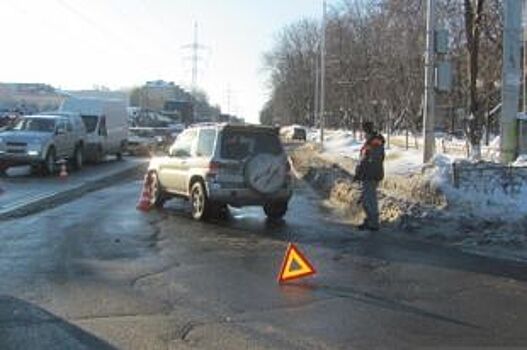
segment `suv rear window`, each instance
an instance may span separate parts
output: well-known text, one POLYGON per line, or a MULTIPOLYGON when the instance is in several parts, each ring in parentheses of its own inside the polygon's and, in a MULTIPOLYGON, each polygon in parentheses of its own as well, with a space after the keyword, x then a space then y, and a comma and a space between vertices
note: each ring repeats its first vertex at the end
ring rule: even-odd
POLYGON ((268 153, 277 155, 282 153, 282 148, 278 136, 274 134, 265 132, 225 130, 222 136, 221 157, 227 159, 243 159, 254 154, 268 153))

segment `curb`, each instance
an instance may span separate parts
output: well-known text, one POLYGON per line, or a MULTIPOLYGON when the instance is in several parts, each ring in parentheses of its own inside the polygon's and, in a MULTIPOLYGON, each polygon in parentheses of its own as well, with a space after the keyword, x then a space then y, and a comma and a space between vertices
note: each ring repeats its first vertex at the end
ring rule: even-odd
POLYGON ((0 211, 0 220, 19 218, 47 210, 72 201, 88 193, 96 191, 110 186, 127 179, 131 180, 134 176, 146 172, 149 163, 147 162, 134 165, 129 168, 123 169, 91 181, 87 181, 64 191, 49 194, 37 197, 34 201, 28 202, 15 207, 0 211))

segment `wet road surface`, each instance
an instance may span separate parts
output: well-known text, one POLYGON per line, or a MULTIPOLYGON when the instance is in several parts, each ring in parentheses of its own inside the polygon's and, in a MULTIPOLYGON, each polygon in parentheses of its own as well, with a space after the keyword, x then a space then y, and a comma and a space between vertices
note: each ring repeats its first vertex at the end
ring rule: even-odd
POLYGON ((81 349, 85 348, 176 349, 198 348, 217 349, 258 349, 262 348, 335 349, 466 347, 496 346, 527 347, 527 265, 469 255, 456 250, 400 239, 396 233, 385 230, 374 234, 360 233, 343 224, 330 212, 320 207, 318 198, 308 187, 299 183, 285 222, 273 223, 266 221, 260 208, 232 209, 229 220, 210 223, 193 222, 185 202, 170 201, 165 209, 143 213, 134 210, 141 182, 132 182, 96 192, 68 204, 28 217, 0 223, 0 276, 0 349, 81 349), (295 241, 318 270, 317 276, 280 286, 275 281, 289 240, 295 241))

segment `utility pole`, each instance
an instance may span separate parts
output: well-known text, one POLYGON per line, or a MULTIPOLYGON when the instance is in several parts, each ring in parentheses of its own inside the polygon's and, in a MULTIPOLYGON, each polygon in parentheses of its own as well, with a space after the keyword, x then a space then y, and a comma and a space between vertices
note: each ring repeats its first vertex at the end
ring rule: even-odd
POLYGON ((324 142, 325 111, 325 60, 326 50, 325 46, 326 28, 326 0, 323 0, 323 9, 322 24, 321 47, 321 54, 320 91, 320 140, 322 146, 324 142))
POLYGON ((315 79, 314 100, 314 119, 313 121, 315 126, 318 120, 319 112, 319 62, 319 58, 318 54, 316 54, 315 59, 315 79))
POLYGON ((522 1, 522 15, 523 37, 523 111, 527 114, 527 3, 524 1, 522 1))
POLYGON ((512 162, 516 157, 518 141, 518 124, 517 119, 520 89, 521 69, 521 54, 520 49, 522 40, 521 17, 521 0, 504 0, 504 22, 503 45, 502 95, 502 107, 500 145, 500 157, 501 162, 506 163, 512 162))
POLYGON ((427 0, 426 25, 426 41, 425 64, 425 94, 424 98, 423 125, 424 144, 423 151, 423 162, 426 163, 433 157, 435 150, 435 137, 434 133, 435 119, 435 112, 434 87, 435 83, 434 79, 435 73, 435 39, 435 0, 427 0))

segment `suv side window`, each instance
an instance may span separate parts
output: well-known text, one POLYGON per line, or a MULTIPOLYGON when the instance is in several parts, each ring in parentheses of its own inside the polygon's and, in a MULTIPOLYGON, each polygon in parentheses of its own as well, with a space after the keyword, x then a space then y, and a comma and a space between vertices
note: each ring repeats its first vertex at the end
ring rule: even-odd
POLYGON ((192 147, 194 139, 196 135, 196 130, 187 130, 182 133, 177 139, 173 146, 171 151, 171 155, 178 157, 190 157, 192 152, 192 147))
POLYGON ((68 132, 72 132, 73 130, 72 124, 70 120, 67 120, 65 121, 66 125, 66 129, 68 132))
POLYGON ((196 156, 201 157, 208 157, 212 156, 214 146, 216 137, 216 129, 202 129, 199 133, 199 137, 197 145, 196 156))

